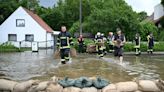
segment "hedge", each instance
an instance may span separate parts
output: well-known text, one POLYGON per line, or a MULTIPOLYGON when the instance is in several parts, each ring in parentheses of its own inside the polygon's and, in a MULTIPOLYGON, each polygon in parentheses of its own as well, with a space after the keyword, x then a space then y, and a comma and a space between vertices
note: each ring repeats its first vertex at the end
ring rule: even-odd
MULTIPOLYGON (((126 42, 125 46, 124 47, 124 51, 127 52, 135 51, 134 47, 134 43, 130 42, 126 42)), ((154 51, 164 51, 164 42, 155 42, 154 49, 154 51)), ((141 48, 140 48, 142 52, 143 52, 147 51, 147 42, 141 42, 141 48)), ((92 44, 94 44, 94 40, 93 39, 89 39, 87 37, 84 41, 84 42, 86 46, 92 44)), ((78 50, 78 46, 77 39, 75 39, 73 40, 75 44, 74 45, 75 49, 78 50)), ((108 52, 109 50, 109 48, 107 43, 106 42, 106 48, 108 52)))

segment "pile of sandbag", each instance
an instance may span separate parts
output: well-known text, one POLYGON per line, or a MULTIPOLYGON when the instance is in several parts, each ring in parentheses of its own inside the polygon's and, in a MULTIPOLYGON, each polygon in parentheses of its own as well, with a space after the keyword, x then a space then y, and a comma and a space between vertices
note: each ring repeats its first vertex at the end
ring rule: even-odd
POLYGON ((158 80, 154 81, 150 80, 137 80, 133 81, 121 82, 113 84, 108 84, 110 83, 106 80, 102 78, 99 77, 95 78, 97 77, 92 78, 82 77, 75 79, 71 79, 67 77, 63 79, 62 79, 55 76, 50 79, 51 80, 45 81, 32 80, 21 82, 17 82, 9 80, 1 79, 0 80, 0 92, 164 92, 164 81, 162 80, 158 80))
POLYGON ((87 47, 86 52, 89 53, 95 53, 96 51, 96 45, 87 45, 87 47))
POLYGON ((71 79, 67 77, 62 80, 58 80, 60 81, 58 83, 64 87, 76 87, 81 88, 94 87, 98 89, 101 89, 109 84, 110 83, 106 80, 102 78, 98 77, 93 79, 86 77, 82 77, 75 79, 71 79))
POLYGON ((122 82, 121 82, 114 84, 110 84, 101 90, 103 91, 101 92, 164 92, 164 90, 160 89, 157 85, 156 83, 160 83, 158 81, 144 80, 139 80, 137 81, 122 82))

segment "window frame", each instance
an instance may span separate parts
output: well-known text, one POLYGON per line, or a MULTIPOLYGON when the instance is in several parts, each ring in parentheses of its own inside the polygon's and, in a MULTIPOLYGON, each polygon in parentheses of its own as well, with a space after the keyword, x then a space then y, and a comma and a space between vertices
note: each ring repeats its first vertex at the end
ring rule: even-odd
POLYGON ((25 41, 33 42, 34 40, 34 34, 25 34, 25 41), (28 40, 27 37, 28 36, 32 36, 33 37, 32 40, 28 40))
POLYGON ((17 34, 13 34, 8 34, 8 41, 17 41, 17 34), (12 35, 13 36, 14 35, 16 39, 14 40, 10 39, 10 36, 12 35))
POLYGON ((25 27, 25 19, 16 19, 16 27, 25 27), (20 22, 21 20, 24 25, 20 25, 18 24, 19 20, 20 22))

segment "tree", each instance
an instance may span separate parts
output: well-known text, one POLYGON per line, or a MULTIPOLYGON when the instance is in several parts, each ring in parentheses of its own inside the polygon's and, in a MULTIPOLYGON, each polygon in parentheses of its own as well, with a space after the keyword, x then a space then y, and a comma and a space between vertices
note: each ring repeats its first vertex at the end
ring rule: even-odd
POLYGON ((161 3, 164 7, 164 0, 161 0, 161 3))
POLYGON ((143 12, 138 13, 139 18, 137 19, 141 22, 147 18, 148 16, 146 12, 142 11, 143 12))

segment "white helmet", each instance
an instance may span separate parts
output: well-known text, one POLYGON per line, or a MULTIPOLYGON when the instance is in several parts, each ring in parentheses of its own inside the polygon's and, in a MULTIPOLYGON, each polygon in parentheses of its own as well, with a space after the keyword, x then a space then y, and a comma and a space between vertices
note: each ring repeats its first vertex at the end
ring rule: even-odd
POLYGON ((102 34, 99 32, 96 34, 99 36, 102 34))
POLYGON ((102 36, 104 36, 103 32, 101 35, 102 36))

